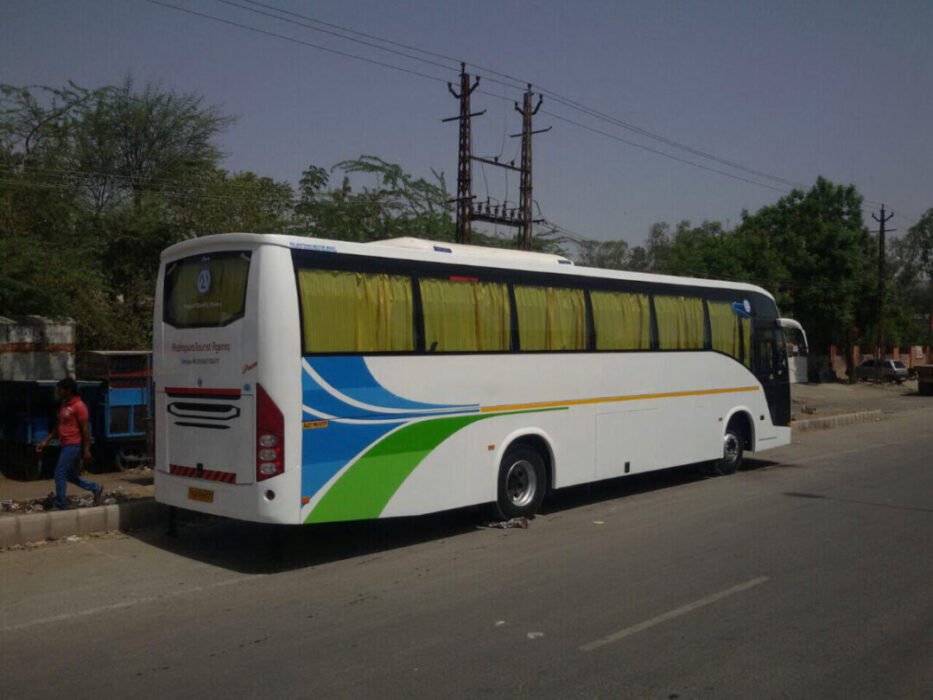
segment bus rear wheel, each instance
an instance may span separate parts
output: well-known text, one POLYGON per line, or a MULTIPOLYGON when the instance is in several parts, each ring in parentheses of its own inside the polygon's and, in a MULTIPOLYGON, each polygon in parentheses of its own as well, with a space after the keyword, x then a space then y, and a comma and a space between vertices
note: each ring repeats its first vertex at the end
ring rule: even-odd
POLYGON ((714 473, 718 475, 726 475, 733 474, 741 468, 744 457, 744 451, 746 439, 742 426, 734 420, 728 426, 723 436, 723 456, 714 462, 714 473))
POLYGON ((539 452, 528 445, 518 444, 509 448, 503 457, 499 468, 496 510, 498 516, 505 520, 512 518, 533 516, 539 509, 547 489, 547 475, 544 460, 539 452))

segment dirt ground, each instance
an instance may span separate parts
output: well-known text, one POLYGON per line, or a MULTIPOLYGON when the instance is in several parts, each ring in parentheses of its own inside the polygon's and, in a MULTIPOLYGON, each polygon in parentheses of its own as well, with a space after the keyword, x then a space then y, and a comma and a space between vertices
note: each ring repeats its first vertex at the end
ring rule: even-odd
POLYGON ((801 384, 791 385, 792 409, 792 416, 794 420, 872 410, 881 410, 886 413, 895 413, 933 405, 933 397, 922 396, 918 393, 916 380, 911 380, 899 385, 894 383, 867 382, 863 381, 853 385, 841 383, 801 384))

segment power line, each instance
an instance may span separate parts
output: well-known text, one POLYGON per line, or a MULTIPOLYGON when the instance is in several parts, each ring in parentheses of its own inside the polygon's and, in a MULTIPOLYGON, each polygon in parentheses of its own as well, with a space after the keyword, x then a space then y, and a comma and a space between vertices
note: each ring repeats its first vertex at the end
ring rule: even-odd
POLYGON ((707 166, 665 152, 621 137, 591 126, 549 111, 544 111, 543 113, 554 118, 577 127, 628 145, 710 172, 786 194, 786 189, 759 182, 745 177, 707 166))
MULTIPOLYGON (((792 187, 807 187, 805 185, 746 166, 674 140, 590 107, 547 88, 539 87, 539 92, 567 107, 633 132, 645 137, 746 173, 774 181, 792 187)), ((279 13, 336 29, 346 33, 353 34, 452 62, 461 63, 460 59, 447 55, 425 50, 411 45, 393 41, 331 23, 327 23, 309 16, 289 11, 255 0, 244 0, 250 4, 273 10, 279 13)), ((231 0, 216 0, 222 3, 238 7, 313 30, 333 35, 380 50, 386 51, 436 66, 453 70, 453 68, 433 61, 341 34, 323 29, 273 14, 249 8, 231 0)), ((488 80, 499 83, 508 87, 517 88, 523 81, 515 77, 475 63, 464 62, 468 65, 478 68, 481 74, 485 73, 505 78, 516 85, 497 80, 489 75, 482 75, 488 80)))
MULTIPOLYGON (((346 34, 316 27, 307 22, 301 22, 284 18, 271 12, 267 12, 230 0, 216 0, 217 2, 263 16, 283 21, 321 33, 339 38, 390 53, 403 57, 447 70, 457 70, 450 66, 431 60, 412 55, 395 49, 380 46, 371 42, 353 38, 346 34)), ((261 3, 250 3, 267 7, 272 7, 261 3)), ((316 22, 316 20, 308 19, 309 22, 316 22)), ((286 12, 283 10, 275 10, 279 12, 286 12)))
POLYGON ((445 83, 445 79, 433 75, 366 57, 288 36, 224 18, 194 10, 158 0, 144 0, 149 3, 232 26, 259 34, 271 37, 353 59, 437 82, 445 83))
MULTIPOLYGON (((287 10, 256 0, 243 0, 251 5, 264 8, 278 14, 263 11, 229 0, 218 0, 218 2, 305 28, 447 70, 457 70, 451 66, 373 43, 378 42, 453 63, 463 62, 455 57, 377 36, 287 10), (310 24, 317 24, 337 31, 325 30, 310 24), (367 41, 355 37, 364 37, 367 41)), ((790 187, 806 189, 806 185, 760 170, 749 167, 698 148, 688 145, 595 109, 547 88, 539 87, 539 91, 561 105, 617 127, 625 129, 644 137, 742 172, 790 187)), ((309 42, 158 0, 145 0, 151 3, 246 30, 439 82, 445 82, 443 78, 389 63, 309 42)), ((685 164, 751 184, 781 192, 786 190, 694 162, 620 137, 553 113, 547 113, 555 118, 614 140, 685 164)), ((526 82, 516 77, 474 62, 465 62, 486 79, 514 89, 526 82)), ((496 99, 509 99, 486 91, 479 91, 496 99)), ((863 199, 868 204, 881 204, 875 200, 863 199)))

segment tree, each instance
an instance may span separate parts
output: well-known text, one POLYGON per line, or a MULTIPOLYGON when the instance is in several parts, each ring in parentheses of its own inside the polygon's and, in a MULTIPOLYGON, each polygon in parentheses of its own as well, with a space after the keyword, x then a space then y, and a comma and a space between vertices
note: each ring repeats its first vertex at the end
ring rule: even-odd
POLYGON ((363 155, 359 158, 338 163, 330 170, 343 172, 341 187, 328 190, 329 174, 322 168, 312 165, 303 172, 300 185, 300 202, 295 206, 296 227, 308 234, 327 238, 362 241, 408 236, 417 236, 439 240, 452 240, 454 231, 449 198, 443 176, 432 170, 433 181, 414 177, 399 166, 374 156, 363 155), (365 186, 355 192, 351 184, 352 175, 370 176, 375 182, 375 187, 365 186))
POLYGON ((284 231, 290 226, 296 206, 294 202, 294 191, 288 182, 280 182, 248 172, 229 174, 220 168, 215 168, 187 186, 183 191, 159 194, 166 200, 169 211, 165 214, 176 222, 183 237, 194 237, 218 233, 236 232, 276 233, 284 231))
POLYGON ((84 174, 89 193, 99 208, 130 195, 138 205, 145 191, 173 191, 215 169, 222 155, 214 142, 215 138, 233 122, 232 117, 222 115, 217 107, 205 106, 201 96, 191 93, 186 94, 163 90, 158 85, 148 84, 140 91, 135 90, 133 79, 128 77, 121 85, 97 90, 75 110, 79 128, 72 129, 74 169, 84 174))
MULTIPOLYGON (((129 78, 121 85, 89 90, 70 83, 62 88, 0 86, 0 254, 5 258, 0 274, 0 314, 32 313, 51 316, 69 316, 78 320, 86 347, 145 347, 148 343, 154 285, 161 249, 192 234, 178 223, 184 219, 180 199, 205 188, 195 184, 212 175, 221 155, 214 142, 219 132, 231 122, 217 108, 204 106, 199 96, 166 91, 150 85, 138 92, 129 78)), ((237 211, 228 198, 226 210, 237 211)))
POLYGON ((931 208, 900 238, 893 241, 890 262, 892 284, 889 314, 896 340, 903 344, 928 344, 933 338, 931 331, 931 317, 933 313, 933 208, 931 208))
POLYGON ((682 221, 677 227, 672 238, 660 229, 654 239, 649 239, 649 248, 653 253, 653 263, 657 271, 668 274, 710 278, 731 279, 736 275, 736 259, 728 251, 733 240, 731 236, 727 236, 719 222, 704 221, 700 226, 694 227, 687 221, 682 221))
POLYGON ((907 232, 898 242, 899 246, 896 250, 899 257, 917 273, 923 277, 928 283, 933 284, 933 208, 929 208, 924 214, 907 232))
POLYGON ((626 269, 629 261, 629 251, 627 242, 623 240, 607 241, 600 241, 584 240, 579 245, 579 251, 576 257, 576 262, 584 266, 619 270, 626 269))
POLYGON ((773 205, 764 207, 753 215, 743 214, 743 219, 737 230, 736 252, 747 277, 775 293, 782 313, 793 317, 804 325, 812 346, 825 353, 832 343, 847 349, 851 345, 853 328, 865 329, 874 316, 871 239, 863 221, 861 209, 862 197, 853 186, 836 185, 821 177, 809 191, 795 190, 773 205))

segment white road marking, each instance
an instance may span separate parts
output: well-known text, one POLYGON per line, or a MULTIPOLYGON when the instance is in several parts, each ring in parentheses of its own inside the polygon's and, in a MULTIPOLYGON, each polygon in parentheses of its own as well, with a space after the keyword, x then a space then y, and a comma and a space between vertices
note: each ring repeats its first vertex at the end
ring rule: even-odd
POLYGON ((730 596, 757 586, 770 579, 766 576, 761 576, 698 600, 619 631, 602 638, 586 644, 580 647, 581 651, 588 652, 648 629, 708 605, 712 604, 730 596))
POLYGON ((132 607, 144 604, 165 600, 187 594, 199 592, 265 577, 265 574, 256 574, 229 579, 211 584, 186 588, 159 595, 142 597, 122 602, 38 619, 1 628, 3 632, 10 632, 52 623, 56 623, 132 607))

